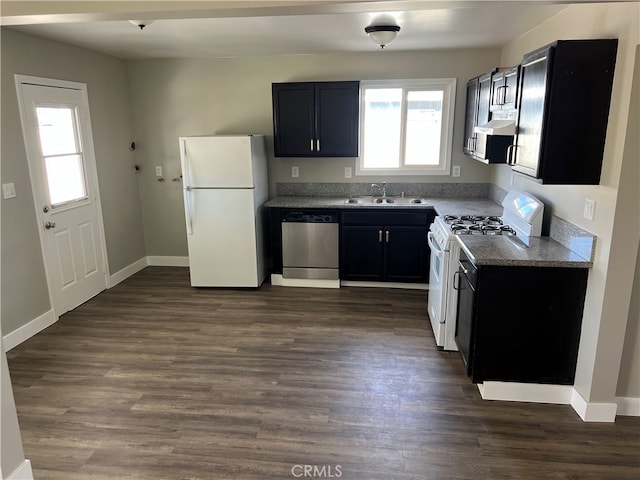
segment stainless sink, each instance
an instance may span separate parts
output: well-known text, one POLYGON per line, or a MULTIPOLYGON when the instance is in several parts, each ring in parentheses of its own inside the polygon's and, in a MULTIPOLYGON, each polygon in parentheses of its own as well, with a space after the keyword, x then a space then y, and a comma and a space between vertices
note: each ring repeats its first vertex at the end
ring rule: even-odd
POLYGON ((360 197, 353 197, 345 200, 345 204, 359 204, 376 205, 399 204, 404 204, 408 205, 413 204, 427 204, 426 200, 418 197, 389 197, 367 196, 362 196, 360 197))

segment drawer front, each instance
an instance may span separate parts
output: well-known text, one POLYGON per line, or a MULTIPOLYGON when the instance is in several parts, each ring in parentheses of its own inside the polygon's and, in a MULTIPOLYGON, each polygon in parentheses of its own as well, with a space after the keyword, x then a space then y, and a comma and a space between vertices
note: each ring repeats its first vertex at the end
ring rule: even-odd
POLYGON ((409 225, 424 226, 430 224, 435 216, 435 209, 422 209, 413 211, 409 210, 397 210, 377 211, 371 210, 343 211, 341 215, 342 224, 347 225, 383 225, 387 226, 400 225, 409 225))

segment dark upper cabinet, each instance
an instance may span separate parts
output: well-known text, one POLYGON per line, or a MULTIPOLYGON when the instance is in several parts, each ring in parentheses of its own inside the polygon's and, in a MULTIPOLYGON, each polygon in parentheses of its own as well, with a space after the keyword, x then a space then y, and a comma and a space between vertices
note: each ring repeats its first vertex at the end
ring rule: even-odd
POLYGON ((465 142, 463 148, 466 154, 473 155, 477 148, 477 144, 478 138, 474 131, 476 126, 485 124, 489 121, 490 115, 489 105, 491 93, 491 84, 492 72, 488 73, 470 80, 467 85, 466 115, 465 126, 465 142))
POLYGON ((468 81, 466 91, 465 125, 463 150, 465 154, 472 155, 474 150, 475 134, 474 129, 477 124, 477 111, 479 87, 479 77, 476 77, 468 81))
POLYGON ((514 110, 516 108, 518 80, 520 66, 505 69, 495 73, 492 77, 491 82, 491 87, 490 112, 514 110))
POLYGON ((493 85, 492 79, 496 71, 495 69, 490 72, 470 80, 467 85, 467 96, 465 126, 465 142, 463 146, 464 153, 484 163, 505 163, 507 149, 513 140, 511 136, 477 134, 474 128, 488 123, 491 118, 491 104, 493 85))
POLYGON ((348 82, 310 82, 276 83, 272 84, 274 139, 274 155, 280 157, 358 157, 359 121, 359 81, 348 82))
POLYGON ((518 94, 518 117, 515 140, 509 161, 514 170, 537 179, 544 184, 599 184, 600 178, 617 48, 617 39, 607 40, 578 40, 558 41, 525 55, 521 67, 518 94))

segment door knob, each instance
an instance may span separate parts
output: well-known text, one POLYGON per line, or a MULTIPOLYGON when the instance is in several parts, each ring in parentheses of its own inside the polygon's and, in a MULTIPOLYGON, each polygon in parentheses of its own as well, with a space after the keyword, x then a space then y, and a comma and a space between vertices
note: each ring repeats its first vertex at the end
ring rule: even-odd
POLYGON ((49 208, 46 204, 42 209, 42 210, 44 213, 48 213, 49 212, 49 208))
POLYGON ((51 229, 56 227, 56 224, 54 222, 47 221, 44 225, 45 229, 51 229))

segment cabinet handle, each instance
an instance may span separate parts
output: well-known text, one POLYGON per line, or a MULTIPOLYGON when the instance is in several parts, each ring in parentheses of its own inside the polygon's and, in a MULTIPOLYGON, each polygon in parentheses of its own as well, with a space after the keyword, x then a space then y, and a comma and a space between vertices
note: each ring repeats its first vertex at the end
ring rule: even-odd
POLYGON ((460 273, 461 272, 457 271, 454 273, 453 282, 453 286, 454 290, 459 290, 460 273), (458 281, 456 284, 456 280, 458 281))
POLYGON ((390 235, 390 233, 388 229, 385 233, 386 241, 386 243, 389 243, 390 235))
POLYGON ((382 236, 383 232, 382 230, 379 230, 378 234, 379 233, 378 237, 379 239, 379 243, 382 243, 382 236))
POLYGON ((506 103, 506 92, 507 86, 502 86, 498 87, 498 105, 505 105, 506 103))
POLYGON ((515 154, 515 152, 518 147, 517 145, 510 145, 507 149, 507 164, 510 165, 516 165, 515 154))
POLYGON ((320 149, 320 141, 318 138, 316 141, 316 151, 318 151, 319 153, 320 149))
POLYGON ((516 145, 509 145, 507 149, 506 156, 507 164, 510 165, 515 165, 516 163, 514 153, 515 153, 515 149, 519 147, 516 145))
POLYGON ((310 151, 314 151, 314 142, 312 138, 310 141, 310 151))

